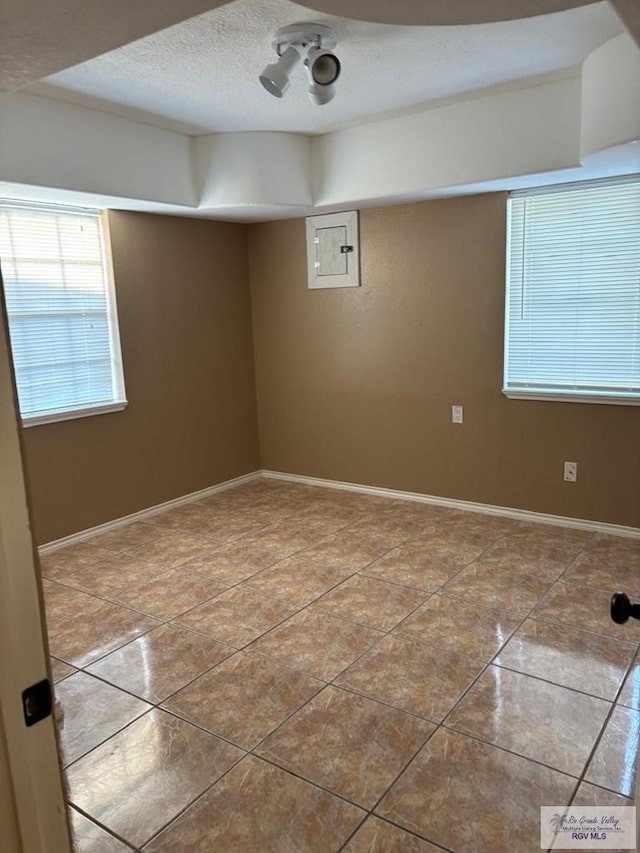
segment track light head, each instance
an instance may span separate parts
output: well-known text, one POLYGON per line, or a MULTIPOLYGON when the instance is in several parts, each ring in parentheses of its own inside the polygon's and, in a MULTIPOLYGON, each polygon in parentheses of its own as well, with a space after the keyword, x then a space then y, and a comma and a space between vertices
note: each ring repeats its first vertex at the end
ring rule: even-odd
POLYGON ((339 59, 330 51, 321 47, 313 47, 309 49, 305 63, 308 68, 312 81, 319 85, 324 86, 333 84, 339 78, 341 67, 339 59))
POLYGON ((302 59, 309 75, 308 93, 312 102, 317 105, 323 105, 332 100, 335 95, 334 83, 338 79, 341 69, 340 60, 330 51, 337 43, 332 29, 323 25, 304 23, 285 27, 278 30, 272 44, 279 56, 278 62, 268 65, 260 76, 260 82, 267 91, 276 97, 281 98, 289 87, 290 75, 298 60, 302 59))
POLYGON ((300 54, 294 46, 289 46, 280 56, 278 62, 266 66, 259 79, 264 88, 271 94, 276 97, 281 98, 288 89, 290 82, 290 74, 300 58, 300 54))
POLYGON ((332 85, 318 85, 317 83, 311 82, 307 90, 310 100, 316 105, 320 106, 328 103, 335 97, 335 87, 332 85))
POLYGON ((319 47, 314 47, 309 50, 304 63, 307 69, 310 81, 308 91, 311 101, 318 106, 324 105, 332 100, 335 95, 334 83, 339 77, 341 68, 339 59, 330 51, 319 47))

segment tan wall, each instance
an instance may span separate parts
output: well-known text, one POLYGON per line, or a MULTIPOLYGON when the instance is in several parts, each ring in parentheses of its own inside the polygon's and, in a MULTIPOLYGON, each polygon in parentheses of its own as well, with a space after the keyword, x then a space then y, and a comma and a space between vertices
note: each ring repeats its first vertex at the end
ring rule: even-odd
POLYGON ((263 468, 583 518, 640 526, 640 408, 615 406, 507 400, 501 393, 505 238, 505 195, 495 194, 368 210, 361 213, 361 289, 307 291, 304 222, 300 220, 253 225, 250 229, 250 264, 262 464, 263 468), (579 462, 579 483, 565 484, 562 478, 564 459, 579 462), (451 424, 451 404, 464 404, 465 425, 451 424))
POLYGON ((126 411, 25 429, 26 458, 37 541, 43 543, 257 469, 259 461, 248 277, 246 227, 242 225, 117 211, 110 215, 112 250, 128 405, 126 411))

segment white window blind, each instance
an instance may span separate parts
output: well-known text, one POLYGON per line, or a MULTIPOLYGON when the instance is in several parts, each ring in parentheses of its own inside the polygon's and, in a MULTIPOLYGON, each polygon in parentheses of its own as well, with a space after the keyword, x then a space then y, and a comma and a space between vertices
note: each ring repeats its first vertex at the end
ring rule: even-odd
POLYGON ((640 404, 640 179, 607 182, 601 182, 512 194, 508 202, 504 393, 508 396, 640 404))
POLYGON ((10 336, 21 413, 26 425, 120 409, 126 405, 114 294, 107 267, 100 212, 1 203, 0 208, 0 261, 9 322, 10 336))

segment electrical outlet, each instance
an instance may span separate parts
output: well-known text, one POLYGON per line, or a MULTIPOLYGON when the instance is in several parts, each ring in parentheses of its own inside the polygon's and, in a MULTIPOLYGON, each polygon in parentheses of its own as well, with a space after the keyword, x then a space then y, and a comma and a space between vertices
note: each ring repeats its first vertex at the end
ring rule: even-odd
POLYGON ((452 405, 452 423, 461 424, 463 423, 463 405, 452 405))
POLYGON ((572 462, 564 461, 564 481, 573 483, 577 482, 577 469, 578 465, 577 462, 572 462))

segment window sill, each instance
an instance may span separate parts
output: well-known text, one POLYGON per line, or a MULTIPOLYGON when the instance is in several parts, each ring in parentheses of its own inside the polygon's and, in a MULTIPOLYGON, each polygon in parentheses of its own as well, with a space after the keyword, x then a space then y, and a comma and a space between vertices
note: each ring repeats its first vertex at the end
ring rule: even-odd
POLYGON ((518 391, 511 389, 503 389, 502 392, 508 399, 523 400, 548 401, 578 403, 635 406, 640 406, 640 397, 632 395, 597 394, 562 392, 550 393, 539 391, 518 391))
POLYGON ((128 401, 124 400, 119 402, 98 406, 94 406, 75 410, 69 410, 62 412, 53 412, 25 418, 22 419, 22 427, 27 428, 64 421, 88 417, 122 411, 127 407, 128 401))

